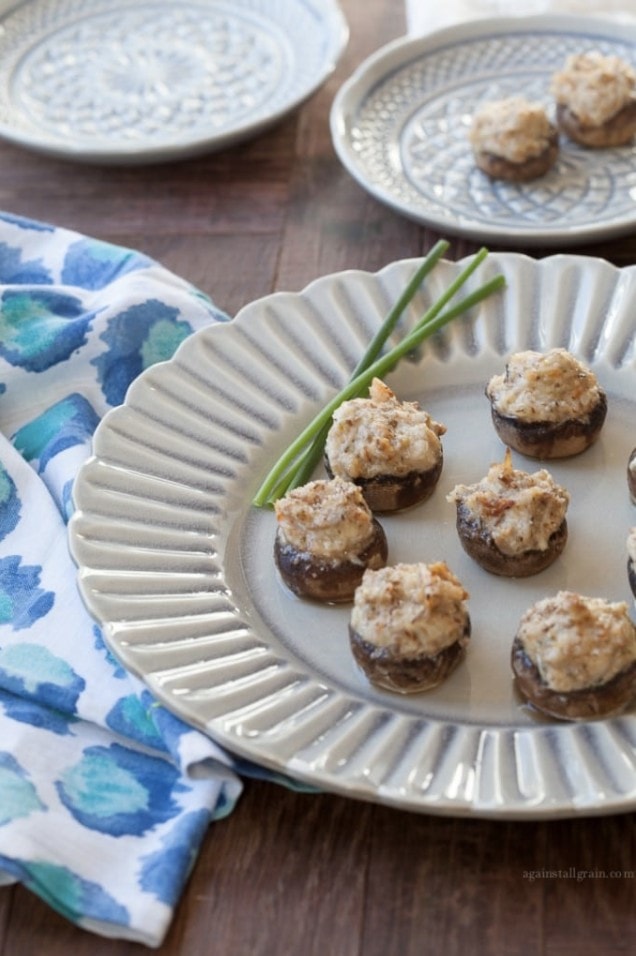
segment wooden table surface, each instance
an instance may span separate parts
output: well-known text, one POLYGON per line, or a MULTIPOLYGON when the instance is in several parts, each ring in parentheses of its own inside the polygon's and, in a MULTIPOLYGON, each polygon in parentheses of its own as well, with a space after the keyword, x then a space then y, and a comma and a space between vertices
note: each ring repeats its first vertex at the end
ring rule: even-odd
MULTIPOLYGON (((423 953, 507 956, 605 956, 636 951, 636 814, 553 821, 505 822, 413 814, 328 794, 300 794, 271 783, 249 781, 231 817, 211 826, 168 935, 158 952, 163 956, 275 956, 419 956, 423 953)), ((93 167, 43 158, 7 144, 0 145, 0 208, 143 250, 211 295, 229 313, 274 290, 300 290, 315 277, 349 268, 375 271, 391 261, 424 253, 438 237, 434 232, 399 217, 366 194, 341 166, 333 151, 328 126, 329 108, 338 86, 368 54, 406 30, 401 0, 342 0, 351 31, 349 46, 334 75, 299 111, 255 140, 218 154, 179 163, 140 168, 93 167)), ((23 887, 0 889, 0 956, 84 956, 120 956, 147 951, 142 945, 103 939, 73 927, 23 887)), ((558 250, 601 256, 621 266, 636 263, 636 236, 591 247, 558 250)), ((459 258, 474 251, 474 243, 460 239, 452 241, 449 257, 459 258)))

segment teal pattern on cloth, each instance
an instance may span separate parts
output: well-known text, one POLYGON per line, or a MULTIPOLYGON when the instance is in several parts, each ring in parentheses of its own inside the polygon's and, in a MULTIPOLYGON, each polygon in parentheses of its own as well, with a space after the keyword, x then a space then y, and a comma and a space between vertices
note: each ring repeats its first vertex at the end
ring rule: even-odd
POLYGON ((123 401, 129 383, 148 366, 168 358, 191 332, 227 317, 207 297, 145 255, 42 223, 0 213, 0 885, 19 881, 71 921, 94 933, 159 946, 164 938, 210 822, 232 811, 249 768, 158 704, 142 683, 115 661, 78 595, 77 572, 68 552, 66 525, 72 510, 72 484, 77 471, 90 452, 93 433, 105 411, 123 401))

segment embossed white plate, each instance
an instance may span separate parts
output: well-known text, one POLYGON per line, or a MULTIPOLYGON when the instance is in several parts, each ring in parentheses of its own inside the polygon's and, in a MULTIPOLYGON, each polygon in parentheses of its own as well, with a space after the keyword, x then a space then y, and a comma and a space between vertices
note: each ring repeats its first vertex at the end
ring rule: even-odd
POLYGON ((19 4, 2 4, 0 11, 0 135, 18 144, 46 154, 90 162, 145 163, 178 159, 228 147, 271 126, 315 91, 333 70, 348 40, 348 27, 336 0, 72 0, 29 0, 19 4))
POLYGON ((400 39, 380 50, 361 65, 337 93, 331 112, 332 141, 341 161, 354 178, 376 198, 402 214, 446 233, 455 233, 494 244, 553 247, 571 246, 631 232, 636 226, 636 145, 604 150, 583 149, 562 136, 559 162, 545 177, 520 185, 492 181, 476 168, 467 136, 473 112, 484 102, 518 94, 543 103, 551 117, 555 112, 549 89, 552 74, 564 64, 566 56, 591 49, 618 56, 636 66, 636 24, 577 17, 545 16, 474 20, 413 39, 400 39))
MULTIPOLYGON (((355 665, 347 641, 348 608, 314 605, 295 598, 279 583, 273 561, 274 515, 250 506, 254 493, 277 456, 345 380, 377 326, 414 271, 415 260, 395 262, 377 274, 346 272, 319 279, 300 294, 278 293, 247 306, 233 322, 198 332, 183 344, 172 361, 148 370, 130 388, 125 405, 108 414, 95 435, 94 456, 77 477, 70 541, 82 594, 115 653, 164 703, 230 749, 264 766, 325 789, 414 810, 462 815, 529 817, 606 813, 636 808, 636 716, 576 725, 535 719, 514 696, 509 663, 510 647, 520 614, 535 600, 561 587, 630 602, 625 547, 628 528, 636 519, 626 483, 627 457, 636 440, 636 336, 632 312, 636 298, 636 267, 621 270, 592 257, 552 256, 539 261, 508 252, 489 256, 479 276, 504 272, 508 287, 426 345, 417 359, 402 362, 388 380, 403 399, 417 400, 446 426, 444 471, 434 497, 420 507, 382 519, 389 541, 390 561, 445 559, 468 589, 473 635, 467 658, 446 683, 429 693, 406 697, 374 689, 355 665), (521 581, 496 578, 479 569, 462 551, 455 530, 455 512, 444 496, 457 482, 478 480, 505 451, 493 431, 483 385, 513 350, 565 345, 592 365, 609 395, 609 414, 599 443, 577 459, 554 464, 553 475, 570 490, 569 541, 562 559, 541 575, 521 581)), ((441 262, 404 318, 412 323, 459 272, 459 264, 441 262)))

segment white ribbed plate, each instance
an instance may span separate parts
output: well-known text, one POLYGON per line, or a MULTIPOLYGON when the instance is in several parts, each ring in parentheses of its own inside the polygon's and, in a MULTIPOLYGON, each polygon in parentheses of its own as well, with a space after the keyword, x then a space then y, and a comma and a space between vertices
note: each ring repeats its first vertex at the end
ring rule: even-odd
POLYGON ((0 136, 42 153, 84 161, 129 164, 173 160, 224 148, 255 135, 275 123, 314 92, 332 72, 348 40, 348 28, 337 0, 88 0, 25 0, 0 12, 0 136))
MULTIPOLYGON (((198 332, 182 345, 172 361, 147 370, 131 387, 124 406, 110 412, 96 432, 93 456, 78 476, 69 538, 83 596, 115 653, 166 705, 240 755, 318 787, 414 810, 454 814, 520 818, 616 812, 636 807, 636 716, 576 725, 537 720, 514 698, 509 665, 510 647, 519 616, 531 602, 561 587, 618 600, 630 600, 624 540, 635 517, 626 486, 627 457, 636 440, 636 344, 633 315, 636 298, 636 267, 622 270, 589 257, 555 256, 540 261, 510 253, 490 255, 478 276, 503 271, 508 288, 447 328, 415 361, 403 361, 389 380, 402 399, 417 400, 446 426, 444 471, 435 496, 421 507, 382 520, 389 539, 391 561, 445 559, 469 590, 473 637, 467 659, 444 685, 429 693, 404 698, 372 688, 352 661, 347 638, 348 608, 315 606, 292 597, 280 584, 273 565, 273 512, 251 508, 251 497, 274 459, 345 379, 364 346, 415 268, 416 260, 395 262, 376 275, 350 271, 319 279, 300 294, 279 293, 250 304, 232 323, 198 332), (454 508, 444 497, 457 481, 477 481, 504 452, 491 426, 483 385, 513 350, 564 345, 593 366, 609 395, 609 414, 600 442, 581 457, 554 465, 550 471, 571 491, 570 539, 563 557, 549 571, 523 582, 496 578, 480 570, 463 552, 456 537, 454 508)), ((404 320, 410 324, 459 272, 458 263, 440 262, 404 320)))
POLYGON ((632 232, 636 224, 635 184, 636 144, 614 149, 583 149, 562 136, 559 161, 547 175, 524 185, 491 180, 476 168, 467 135, 473 113, 484 103, 520 93, 543 104, 550 116, 555 110, 549 87, 552 74, 563 66, 566 56, 594 48, 636 65, 636 24, 584 17, 545 15, 541 16, 470 20, 421 37, 397 39, 368 58, 339 90, 331 110, 331 130, 335 148, 345 168, 375 198, 408 217, 447 234, 451 232, 491 243, 561 248, 632 232))

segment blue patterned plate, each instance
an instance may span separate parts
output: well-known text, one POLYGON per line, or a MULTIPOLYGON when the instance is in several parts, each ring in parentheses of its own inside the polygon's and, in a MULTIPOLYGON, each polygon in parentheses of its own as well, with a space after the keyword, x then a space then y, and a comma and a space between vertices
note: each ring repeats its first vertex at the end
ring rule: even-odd
POLYGON ((571 246, 631 232, 636 224, 636 145, 606 150, 585 150, 562 138, 559 162, 545 177, 523 185, 491 181, 475 166, 467 135, 473 112, 484 102, 520 93, 545 104, 549 114, 554 111, 549 92, 550 77, 569 55, 593 48, 636 63, 636 25, 566 15, 470 21, 416 39, 396 40, 367 60, 341 88, 332 106, 331 123, 333 142, 341 161, 355 179, 376 198, 406 216, 442 231, 512 246, 571 246))
POLYGON ((348 40, 348 28, 336 0, 147 0, 116 4, 107 0, 32 0, 13 7, 0 18, 0 134, 13 142, 49 154, 86 161, 129 163, 172 160, 223 148, 254 135, 275 123, 315 91, 332 71, 348 40))

